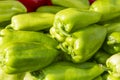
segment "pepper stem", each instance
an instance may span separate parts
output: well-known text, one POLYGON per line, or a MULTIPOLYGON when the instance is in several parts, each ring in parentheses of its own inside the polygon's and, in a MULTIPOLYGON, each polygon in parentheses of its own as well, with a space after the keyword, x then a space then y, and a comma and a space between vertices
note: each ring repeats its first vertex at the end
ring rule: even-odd
POLYGON ((58 28, 60 32, 66 36, 72 36, 70 34, 66 32, 63 28, 63 26, 59 26, 58 28))

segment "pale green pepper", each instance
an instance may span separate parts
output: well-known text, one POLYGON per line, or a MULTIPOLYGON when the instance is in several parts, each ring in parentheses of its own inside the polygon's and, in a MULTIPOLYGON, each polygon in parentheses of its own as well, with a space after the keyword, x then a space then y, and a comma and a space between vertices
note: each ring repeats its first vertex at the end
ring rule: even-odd
POLYGON ((76 8, 80 10, 88 10, 90 6, 89 1, 87 0, 51 0, 51 1, 53 5, 57 5, 70 8, 76 8))
POLYGON ((74 62, 79 63, 84 62, 91 58, 101 47, 105 39, 107 31, 106 28, 102 27, 104 26, 96 25, 90 25, 89 27, 82 29, 71 34, 71 36, 68 36, 63 43, 60 44, 60 48, 64 51, 65 51, 67 55, 71 56, 71 60, 74 62))
POLYGON ((62 10, 58 12, 55 16, 55 17, 54 21, 53 26, 50 30, 50 32, 53 38, 55 38, 59 41, 61 42, 65 40, 64 39, 72 33, 77 31, 78 30, 82 28, 84 28, 88 27, 88 25, 95 23, 99 21, 101 17, 101 14, 97 13, 98 12, 88 11, 81 11, 77 9, 73 8, 69 8, 62 10))
POLYGON ((98 12, 101 14, 102 14, 102 16, 100 20, 101 21, 106 21, 117 17, 120 16, 119 12, 120 14, 120 1, 118 0, 97 0, 91 5, 89 10, 91 11, 98 12))
POLYGON ((16 30, 10 29, 2 29, 0 32, 0 47, 2 47, 7 44, 11 42, 37 42, 46 44, 51 46, 52 47, 56 48, 58 44, 58 42, 46 34, 45 34, 41 32, 27 31, 16 30))
POLYGON ((49 66, 48 66, 41 70, 34 72, 32 72, 33 75, 38 77, 38 80, 92 80, 101 74, 105 71, 105 67, 103 65, 94 63, 92 62, 87 62, 80 64, 76 64, 69 62, 62 61, 64 62, 60 62, 54 63, 49 66))
POLYGON ((55 6, 41 6, 37 8, 36 12, 41 12, 46 13, 44 12, 51 13, 55 14, 61 10, 65 9, 66 8, 61 6, 57 6, 53 5, 55 6))
POLYGON ((38 70, 43 68, 49 65, 54 61, 57 56, 58 56, 59 52, 58 50, 46 44, 41 43, 37 42, 14 42, 12 43, 11 43, 7 45, 4 48, 1 52, 2 56, 1 63, 2 61, 1 65, 2 64, 1 66, 3 71, 8 74, 14 74, 21 73, 25 72, 38 70))
POLYGON ((27 12, 27 10, 23 4, 18 1, 11 1, 7 0, 5 1, 0 1, 0 22, 8 21, 11 20, 11 17, 18 14, 25 13, 27 12))
POLYGON ((34 12, 30 12, 32 13, 21 14, 14 16, 11 18, 11 28, 13 28, 15 30, 28 30, 26 31, 30 30, 33 31, 37 31, 50 28, 51 27, 52 27, 54 19, 54 14, 50 13, 44 13, 34 12))

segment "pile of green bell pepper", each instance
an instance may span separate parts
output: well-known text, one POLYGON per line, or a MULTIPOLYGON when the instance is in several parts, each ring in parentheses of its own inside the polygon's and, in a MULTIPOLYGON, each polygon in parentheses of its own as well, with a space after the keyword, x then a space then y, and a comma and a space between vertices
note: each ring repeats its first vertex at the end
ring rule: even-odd
POLYGON ((120 4, 119 0, 93 0, 95 1, 89 4, 89 0, 51 0, 52 5, 46 5, 38 7, 35 12, 27 12, 27 8, 23 4, 16 0, 1 0, 0 3, 0 80, 120 80, 120 4))

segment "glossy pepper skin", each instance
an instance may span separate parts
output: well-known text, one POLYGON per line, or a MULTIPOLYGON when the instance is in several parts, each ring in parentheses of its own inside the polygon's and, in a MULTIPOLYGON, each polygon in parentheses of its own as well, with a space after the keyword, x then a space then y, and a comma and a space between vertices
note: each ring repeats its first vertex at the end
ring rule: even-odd
POLYGON ((66 39, 60 46, 61 49, 66 52, 66 54, 70 55, 72 59, 70 59, 74 62, 79 63, 84 62, 91 58, 98 50, 102 45, 105 39, 107 31, 105 30, 107 29, 102 26, 98 25, 90 25, 89 27, 85 28, 71 34, 72 35, 66 38, 66 39))
POLYGON ((0 22, 8 21, 11 20, 11 17, 17 14, 24 13, 28 12, 27 11, 23 4, 21 4, 21 3, 17 1, 11 1, 13 0, 9 1, 0 1, 0 22))
POLYGON ((57 6, 53 5, 55 6, 42 6, 37 8, 36 12, 44 12, 51 13, 55 14, 61 10, 65 9, 66 8, 61 6, 57 6))
POLYGON ((52 27, 54 19, 54 14, 50 13, 46 13, 32 12, 33 13, 20 14, 12 17, 11 20, 11 27, 15 30, 28 30, 37 31, 50 28, 51 27, 52 27))
POLYGON ((59 53, 60 52, 56 49, 48 45, 40 43, 34 42, 13 42, 15 43, 8 44, 1 53, 3 54, 2 65, 2 67, 3 71, 9 74, 22 73, 20 72, 34 71, 39 69, 43 69, 42 68, 47 66, 52 63, 55 58, 56 58, 59 53))
POLYGON ((109 72, 108 70, 109 74, 112 74, 113 76, 120 77, 120 53, 117 53, 113 55, 109 58, 108 58, 106 62, 106 67, 107 65, 109 72))
POLYGON ((69 62, 65 62, 66 61, 62 62, 58 62, 51 65, 47 67, 46 67, 40 71, 35 74, 35 72, 31 72, 33 73, 31 74, 38 75, 38 79, 43 80, 92 80, 96 77, 103 73, 104 71, 104 67, 102 65, 94 63, 87 62, 82 64, 76 64, 69 62), (37 73, 41 72, 40 73, 40 74, 37 73))
POLYGON ((95 12, 89 11, 81 11, 77 9, 73 8, 69 8, 62 10, 58 12, 55 16, 55 17, 54 21, 53 26, 50 30, 50 32, 53 38, 55 38, 59 41, 61 42, 64 41, 65 37, 70 35, 72 33, 82 28, 88 27, 88 25, 98 22, 101 17, 101 14, 95 12))
POLYGON ((0 39, 0 46, 2 46, 2 47, 7 44, 11 42, 36 42, 43 43, 52 47, 56 48, 58 44, 58 42, 57 41, 53 39, 49 36, 41 32, 28 31, 24 31, 9 29, 2 29, 0 32, 0 36, 1 34, 0 39))
POLYGON ((107 36, 105 41, 103 45, 103 49, 108 53, 111 54, 115 54, 120 51, 120 32, 113 32, 108 35, 107 36))
POLYGON ((51 0, 51 1, 53 5, 57 5, 70 8, 76 8, 80 10, 88 10, 90 6, 89 3, 89 1, 87 0, 51 0))
POLYGON ((89 10, 101 13, 102 15, 100 22, 101 21, 106 21, 114 18, 120 16, 119 12, 120 14, 120 6, 119 6, 120 4, 119 0, 97 0, 91 5, 89 10))

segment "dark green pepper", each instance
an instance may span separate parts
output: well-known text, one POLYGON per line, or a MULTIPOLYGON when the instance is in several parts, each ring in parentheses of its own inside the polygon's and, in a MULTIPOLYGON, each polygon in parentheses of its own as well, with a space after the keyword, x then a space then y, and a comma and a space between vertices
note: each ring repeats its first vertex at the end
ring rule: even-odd
POLYGON ((102 47, 106 52, 110 54, 114 54, 120 51, 120 32, 119 31, 117 32, 113 32, 106 36, 106 41, 105 39, 104 43, 102 47))
POLYGON ((110 55, 106 52, 103 50, 101 49, 97 51, 93 57, 93 58, 97 63, 106 64, 106 60, 112 55, 110 55))
POLYGON ((52 4, 55 5, 63 6, 63 7, 76 8, 82 10, 88 10, 90 6, 89 3, 89 1, 87 0, 51 0, 52 4))
POLYGON ((44 12, 51 13, 55 14, 61 10, 65 9, 66 8, 61 6, 57 6, 53 5, 55 6, 41 6, 38 8, 37 8, 36 12, 43 12, 46 13, 44 12))
POLYGON ((10 29, 2 29, 0 32, 0 46, 2 47, 6 44, 10 43, 11 42, 36 42, 43 43, 52 47, 56 48, 58 44, 58 42, 46 34, 45 34, 41 32, 27 31, 22 31, 10 29))
POLYGON ((3 21, 5 22, 1 22, 0 25, 0 29, 3 29, 12 22, 8 21, 3 21))
POLYGON ((107 29, 102 26, 98 25, 90 25, 89 27, 85 28, 71 34, 72 35, 66 38, 66 39, 60 46, 61 49, 66 52, 66 54, 70 55, 72 59, 73 62, 75 62, 79 63, 84 62, 91 58, 99 49, 102 45, 105 39, 107 31, 105 30, 107 29))
POLYGON ((55 16, 55 20, 54 21, 53 26, 50 30, 50 32, 53 38, 55 38, 59 41, 64 41, 65 37, 70 35, 71 33, 75 32, 80 29, 83 28, 88 27, 88 25, 95 23, 99 21, 101 17, 101 14, 97 13, 98 12, 88 11, 81 11, 77 9, 73 8, 68 8, 63 10, 62 10, 58 12, 55 16))
POLYGON ((59 53, 60 52, 56 49, 46 44, 39 43, 35 42, 13 42, 15 43, 11 43, 7 45, 6 46, 1 53, 2 55, 3 53, 2 64, 2 69, 5 73, 12 74, 24 72, 31 71, 33 71, 44 68, 45 67, 52 63, 59 53))
POLYGON ((102 66, 102 65, 90 62, 86 62, 81 64, 75 64, 70 62, 66 62, 62 61, 64 62, 58 62, 51 65, 47 67, 46 67, 43 69, 37 72, 32 72, 33 75, 37 75, 38 77, 38 79, 43 80, 92 80, 96 77, 103 73, 105 70, 104 66, 102 66))
POLYGON ((26 30, 37 31, 47 29, 51 27, 52 27, 54 19, 54 14, 50 13, 46 13, 32 12, 33 13, 20 14, 12 17, 11 20, 11 28, 13 28, 15 30, 26 30))
POLYGON ((11 20, 11 17, 17 14, 24 13, 28 12, 27 11, 24 5, 21 3, 17 1, 10 1, 6 0, 8 1, 0 1, 0 22, 2 22, 11 20))
POLYGON ((90 7, 90 11, 98 12, 102 14, 102 16, 100 20, 101 21, 106 21, 114 18, 120 16, 119 12, 120 14, 120 4, 119 0, 96 0, 90 7))

